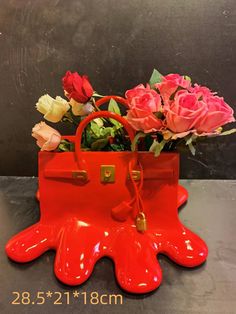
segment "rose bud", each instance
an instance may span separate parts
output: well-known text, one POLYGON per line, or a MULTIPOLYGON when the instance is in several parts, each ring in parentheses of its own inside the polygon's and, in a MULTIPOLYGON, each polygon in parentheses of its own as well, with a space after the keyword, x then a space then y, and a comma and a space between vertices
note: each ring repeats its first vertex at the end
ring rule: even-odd
POLYGON ((89 114, 93 112, 94 108, 91 103, 80 103, 76 101, 72 98, 70 100, 70 104, 72 108, 72 111, 75 116, 84 116, 89 114))
POLYGON ((53 128, 49 126, 44 122, 40 122, 33 127, 32 132, 32 136, 37 139, 37 144, 41 149, 41 151, 51 151, 56 149, 59 145, 61 140, 61 136, 59 132, 53 128))
POLYGON ((93 88, 90 83, 87 76, 83 75, 84 76, 80 76, 77 72, 72 73, 69 71, 67 71, 65 76, 63 77, 62 82, 66 97, 70 98, 68 99, 73 99, 79 103, 85 103, 89 101, 89 100, 92 96, 94 91, 93 88))

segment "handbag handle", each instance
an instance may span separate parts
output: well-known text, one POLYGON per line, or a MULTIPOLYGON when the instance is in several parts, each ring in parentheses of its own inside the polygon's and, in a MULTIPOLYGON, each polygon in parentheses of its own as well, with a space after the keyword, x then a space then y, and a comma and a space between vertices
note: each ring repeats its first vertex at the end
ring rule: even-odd
POLYGON ((81 151, 82 153, 81 148, 82 134, 86 126, 93 120, 97 118, 111 118, 118 121, 118 122, 122 124, 127 132, 130 139, 132 141, 134 140, 135 132, 133 128, 131 126, 126 119, 119 115, 112 112, 106 111, 100 111, 89 114, 86 118, 81 121, 76 131, 75 144, 75 152, 78 164, 82 161, 81 151))
POLYGON ((112 99, 113 99, 117 102, 122 104, 123 105, 128 109, 129 108, 128 103, 126 99, 122 97, 114 95, 107 95, 109 96, 105 96, 100 99, 95 102, 97 103, 95 103, 97 107, 99 107, 103 104, 111 100, 112 99))
MULTIPOLYGON (((82 177, 84 182, 86 182, 89 180, 88 175, 86 169, 86 163, 84 159, 83 161, 81 147, 82 135, 85 128, 89 122, 97 118, 111 118, 117 121, 122 124, 127 132, 129 137, 132 142, 135 136, 135 131, 128 122, 128 121, 121 116, 113 112, 105 111, 99 111, 91 114, 86 117, 86 118, 82 120, 78 127, 76 132, 75 147, 76 160, 78 165, 80 169, 77 177, 82 177)), ((134 214, 136 214, 135 224, 138 231, 143 232, 146 230, 146 219, 143 206, 143 201, 139 190, 133 177, 132 168, 133 170, 134 163, 137 164, 137 150, 131 153, 133 154, 133 159, 129 161, 128 166, 128 170, 130 179, 132 183, 134 190, 135 196, 126 207, 127 207, 129 211, 131 203, 136 203, 136 207, 134 214)), ((143 182, 143 171, 141 168, 141 181, 140 188, 142 188, 143 182)), ((120 218, 119 216, 114 219, 120 218)), ((114 218, 114 211, 113 216, 114 218)))

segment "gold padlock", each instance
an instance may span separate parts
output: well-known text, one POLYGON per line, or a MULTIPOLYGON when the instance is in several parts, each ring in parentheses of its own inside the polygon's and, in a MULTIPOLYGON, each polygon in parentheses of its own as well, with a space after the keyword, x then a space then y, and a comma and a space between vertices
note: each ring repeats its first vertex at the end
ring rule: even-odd
POLYGON ((142 232, 146 231, 147 229, 147 222, 146 217, 144 212, 140 212, 136 217, 136 223, 135 221, 136 225, 137 231, 142 232))

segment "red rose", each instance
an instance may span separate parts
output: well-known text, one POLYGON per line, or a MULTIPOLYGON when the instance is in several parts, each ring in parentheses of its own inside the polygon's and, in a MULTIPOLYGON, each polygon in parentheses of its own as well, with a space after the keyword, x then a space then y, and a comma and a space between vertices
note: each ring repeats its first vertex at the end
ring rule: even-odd
POLYGON ((93 94, 93 89, 89 81, 87 76, 83 75, 84 76, 80 76, 77 72, 72 73, 69 71, 67 71, 65 76, 64 76, 62 80, 63 88, 65 90, 67 98, 71 99, 71 98, 80 103, 85 103, 90 99, 93 94))

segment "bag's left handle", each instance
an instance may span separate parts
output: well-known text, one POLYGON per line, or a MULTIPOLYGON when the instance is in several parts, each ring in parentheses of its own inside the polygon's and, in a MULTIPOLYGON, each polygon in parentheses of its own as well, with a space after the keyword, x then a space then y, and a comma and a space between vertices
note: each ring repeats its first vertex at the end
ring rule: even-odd
POLYGON ((106 111, 99 111, 89 114, 86 118, 81 121, 78 127, 76 132, 75 147, 76 157, 77 155, 78 158, 81 153, 81 148, 82 134, 87 125, 93 120, 99 118, 110 118, 115 120, 122 124, 127 132, 129 137, 132 142, 133 140, 135 135, 135 131, 134 130, 131 126, 126 119, 119 115, 112 112, 106 111))
POLYGON ((126 119, 119 115, 112 112, 106 111, 100 111, 89 114, 86 118, 81 121, 78 127, 76 132, 75 143, 75 151, 77 163, 79 167, 80 170, 86 170, 86 166, 84 160, 83 162, 81 146, 82 136, 84 130, 89 123, 93 120, 97 118, 111 118, 117 121, 122 124, 127 132, 129 137, 132 142, 133 140, 135 135, 135 131, 134 130, 131 126, 126 119))

